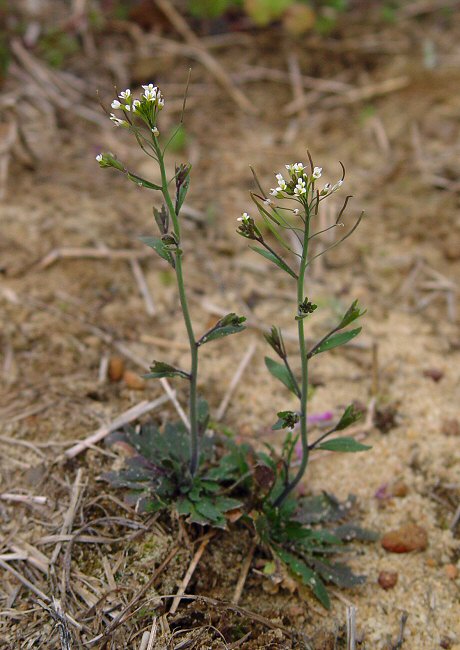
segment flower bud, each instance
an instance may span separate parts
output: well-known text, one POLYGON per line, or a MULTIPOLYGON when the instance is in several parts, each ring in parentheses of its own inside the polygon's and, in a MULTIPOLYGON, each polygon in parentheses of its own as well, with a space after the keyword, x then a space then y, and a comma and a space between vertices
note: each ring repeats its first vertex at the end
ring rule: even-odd
POLYGON ((101 168, 112 167, 121 171, 126 171, 123 165, 113 154, 109 153, 100 153, 95 157, 101 168))

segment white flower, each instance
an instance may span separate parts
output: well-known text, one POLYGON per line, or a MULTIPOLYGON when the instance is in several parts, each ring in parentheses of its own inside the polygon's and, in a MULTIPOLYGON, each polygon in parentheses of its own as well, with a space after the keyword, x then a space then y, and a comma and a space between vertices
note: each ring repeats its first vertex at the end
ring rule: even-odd
POLYGON ((135 112, 137 108, 138 107, 139 107, 141 103, 140 100, 137 99, 133 101, 133 111, 135 112))
POLYGON ((318 179, 321 177, 322 173, 322 168, 318 167, 314 167, 313 174, 312 172, 312 176, 314 179, 318 179))
POLYGON ((283 181, 284 179, 281 173, 279 173, 275 175, 276 179, 279 181, 283 181))
POLYGON ((125 109, 123 110, 130 111, 131 109, 131 108, 129 104, 126 104, 123 108, 125 109))
POLYGON ((117 117, 112 113, 110 115, 110 119, 116 126, 120 126, 126 123, 126 121, 117 117))
POLYGON ((119 109, 121 107, 121 103, 116 99, 112 101, 111 107, 114 109, 119 109))
POLYGON ((102 154, 98 154, 96 157, 96 160, 99 162, 101 162, 103 158, 102 154))
POLYGON ((119 94, 119 98, 125 100, 125 101, 129 99, 131 95, 131 90, 129 89, 125 89, 127 90, 123 91, 119 94))
POLYGON ((157 127, 153 127, 151 130, 154 136, 157 137, 159 135, 159 131, 157 127))
POLYGON ((156 94, 152 91, 146 90, 143 96, 147 101, 154 101, 156 98, 156 94))
POLYGON ((301 195, 306 194, 306 185, 305 181, 301 178, 299 178, 296 186, 294 189, 294 193, 297 197, 301 195))
POLYGON ((155 92, 156 95, 157 87, 150 83, 151 84, 143 85, 142 84, 142 88, 146 91, 151 92, 155 92))
POLYGON ((250 217, 248 213, 247 212, 243 212, 241 217, 239 217, 238 216, 237 221, 246 223, 249 221, 250 217))
POLYGON ((281 192, 280 188, 273 188, 270 190, 270 194, 273 196, 278 197, 280 190, 281 192))
POLYGON ((270 206, 273 202, 271 199, 267 198, 263 200, 264 205, 270 206))
POLYGON ((305 167, 304 166, 301 162, 297 162, 297 163, 290 164, 286 164, 285 167, 290 171, 288 172, 293 172, 297 174, 303 171, 305 167))
POLYGON ((298 208, 295 208, 293 211, 294 214, 297 215, 301 212, 300 211, 298 208))

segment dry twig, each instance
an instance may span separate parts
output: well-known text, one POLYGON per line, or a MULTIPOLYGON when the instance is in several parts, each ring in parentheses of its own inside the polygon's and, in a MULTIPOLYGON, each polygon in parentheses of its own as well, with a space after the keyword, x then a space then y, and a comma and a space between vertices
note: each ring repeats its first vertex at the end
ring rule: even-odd
POLYGON ((231 399, 246 368, 250 362, 258 344, 254 340, 253 342, 246 352, 237 369, 221 402, 217 410, 216 416, 216 420, 220 421, 224 415, 227 409, 231 399))
POLYGON ((232 604, 237 605, 238 604, 242 594, 247 577, 254 554, 257 545, 256 542, 252 542, 251 546, 248 553, 245 558, 242 564, 240 573, 234 592, 232 599, 232 604))
POLYGON ((200 40, 191 29, 185 20, 175 8, 173 4, 167 0, 157 0, 156 4, 166 16, 176 30, 193 49, 198 60, 205 66, 227 93, 240 108, 249 113, 255 113, 257 112, 254 106, 239 89, 236 88, 227 74, 221 65, 203 46, 200 40))
POLYGON ((213 531, 204 536, 198 549, 195 554, 179 587, 177 594, 174 599, 169 611, 170 615, 176 612, 182 598, 203 553, 211 539, 217 534, 213 531))
POLYGON ((73 458, 92 445, 101 440, 114 431, 137 419, 142 416, 168 401, 169 397, 165 395, 157 399, 149 402, 145 400, 132 407, 113 420, 108 424, 101 427, 84 440, 76 444, 64 452, 66 458, 73 458))
POLYGON ((155 315, 156 311, 144 274, 140 265, 137 259, 134 258, 130 260, 131 268, 135 279, 139 288, 139 290, 144 300, 146 311, 149 316, 155 315))

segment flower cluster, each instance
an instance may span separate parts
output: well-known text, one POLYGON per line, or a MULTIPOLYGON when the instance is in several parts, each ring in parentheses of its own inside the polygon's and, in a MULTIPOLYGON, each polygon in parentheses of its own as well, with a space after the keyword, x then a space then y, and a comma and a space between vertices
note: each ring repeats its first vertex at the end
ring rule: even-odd
POLYGON ((247 212, 243 212, 241 216, 236 219, 241 224, 238 226, 237 233, 249 239, 257 240, 262 236, 254 221, 247 212))
MULTIPOLYGON (((156 120, 158 112, 164 107, 164 99, 159 88, 150 83, 142 86, 144 91, 141 95, 140 99, 135 99, 129 88, 121 92, 116 99, 111 102, 111 108, 115 110, 122 110, 127 118, 127 113, 133 113, 139 116, 148 125, 156 137, 159 131, 156 127, 156 120)), ((110 120, 117 126, 129 126, 129 122, 125 119, 119 118, 114 113, 110 113, 110 120)))
MULTIPOLYGON (((270 194, 278 198, 283 198, 290 196, 303 200, 308 194, 309 190, 313 188, 316 181, 322 177, 322 167, 314 167, 311 173, 306 172, 306 167, 300 162, 296 163, 288 164, 284 165, 288 171, 289 177, 287 181, 280 172, 275 175, 278 185, 270 190, 270 194)), ((324 196, 333 192, 340 188, 344 180, 340 180, 333 186, 327 182, 320 192, 320 196, 324 196)))

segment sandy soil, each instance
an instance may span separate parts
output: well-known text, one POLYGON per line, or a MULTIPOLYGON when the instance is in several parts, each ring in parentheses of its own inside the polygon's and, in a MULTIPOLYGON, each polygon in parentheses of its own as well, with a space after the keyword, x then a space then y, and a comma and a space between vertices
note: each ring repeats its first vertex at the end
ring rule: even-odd
MULTIPOLYGON (((373 34, 370 27, 352 23, 349 35, 374 39, 376 51, 358 47, 333 53, 294 46, 303 73, 364 84, 407 75, 407 86, 384 97, 330 108, 318 102, 295 119, 284 116, 282 107, 292 99, 291 85, 254 80, 243 89, 260 114, 241 114, 198 64, 193 69, 192 103, 186 118, 187 147, 170 158, 194 162, 189 204, 203 215, 202 222, 186 219, 186 274, 198 330, 214 318, 212 306, 249 315, 255 323, 281 325, 291 332, 292 286, 234 235, 236 215, 249 208, 250 164, 268 188, 285 163, 304 159, 307 146, 330 180, 339 177, 338 158, 347 165, 346 190, 354 195, 349 218, 365 209, 365 220, 351 241, 314 267, 309 290, 324 314, 312 323, 312 335, 355 298, 368 308, 359 345, 319 358, 313 369, 315 388, 311 411, 339 410, 353 399, 367 404, 374 395, 380 413, 391 407, 397 412, 389 432, 374 427, 366 439, 374 447, 369 454, 323 456, 311 465, 304 489, 357 496, 357 519, 382 534, 410 521, 425 527, 430 543, 423 553, 390 555, 378 543, 356 547, 352 566, 369 577, 366 585, 353 591, 334 591, 332 612, 328 616, 308 594, 268 593, 254 563, 239 605, 308 636, 310 645, 242 618, 243 648, 343 647, 347 605, 355 604, 361 649, 460 649, 459 556, 458 528, 451 529, 460 496, 459 467, 460 344, 458 303, 460 264, 458 160, 460 55, 458 19, 430 18, 373 34), (376 582, 380 570, 398 571, 398 585, 385 592, 376 582), (434 69, 424 67, 423 44, 430 41, 438 54, 434 69), (402 646, 396 645, 403 611, 409 613, 402 646), (386 485, 388 498, 376 498, 376 492, 386 485), (405 487, 392 497, 393 485, 405 487)), ((37 263, 58 246, 143 250, 135 238, 152 233, 151 195, 113 174, 98 170, 93 156, 101 149, 111 149, 143 174, 150 173, 149 164, 117 130, 99 130, 77 120, 64 120, 44 159, 33 172, 13 163, 6 200, 2 206, 1 279, 3 375, 0 491, 48 495, 47 505, 22 505, 0 500, 2 554, 33 545, 50 559, 59 535, 78 467, 86 485, 74 531, 86 520, 124 511, 104 495, 94 477, 114 461, 102 447, 67 463, 50 464, 71 441, 78 440, 139 401, 163 395, 154 381, 138 392, 123 383, 98 382, 101 358, 121 353, 112 342, 122 342, 129 352, 126 368, 141 373, 135 358, 188 364, 176 292, 169 270, 153 255, 140 261, 157 312, 149 317, 128 261, 61 258, 45 269, 37 263)), ((251 328, 243 335, 203 349, 201 388, 215 409, 250 342, 257 341, 256 353, 228 408, 224 423, 244 438, 275 440, 269 430, 275 411, 295 405, 265 372, 263 358, 267 350, 259 330, 251 328)), ((75 616, 82 614, 111 581, 107 565, 116 567, 129 593, 169 551, 182 530, 157 521, 146 534, 126 546, 75 544, 72 556, 75 586, 68 598, 75 616)), ((6 572, 1 596, 3 648, 59 648, 49 615, 10 572, 6 572)), ((229 600, 250 540, 230 537, 210 542, 188 591, 229 600)), ((291 44, 283 42, 273 51, 273 33, 216 53, 227 70, 241 71, 246 64, 282 68, 291 44)), ((192 647, 226 647, 208 638, 210 624, 224 631, 226 614, 208 605, 185 606, 170 622, 171 630, 206 629, 192 647)), ((185 59, 166 57, 152 62, 166 98, 178 98, 188 70, 185 59)), ((175 591, 192 555, 186 543, 150 596, 175 591)), ((19 561, 16 568, 47 595, 55 591, 34 563, 19 561)), ((138 648, 141 640, 125 630, 112 647, 138 648)), ((176 415, 169 404, 154 414, 161 421, 176 415)), ((147 600, 139 626, 149 625, 147 600)), ((181 384, 176 386, 181 404, 187 400, 181 384)), ((165 112, 165 133, 175 120, 165 112)), ((110 86, 105 79, 103 94, 109 99, 110 86)), ((128 71, 134 74, 137 66, 130 60, 128 71)))

